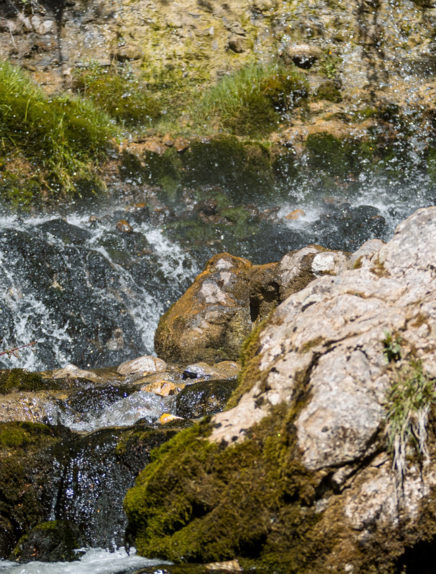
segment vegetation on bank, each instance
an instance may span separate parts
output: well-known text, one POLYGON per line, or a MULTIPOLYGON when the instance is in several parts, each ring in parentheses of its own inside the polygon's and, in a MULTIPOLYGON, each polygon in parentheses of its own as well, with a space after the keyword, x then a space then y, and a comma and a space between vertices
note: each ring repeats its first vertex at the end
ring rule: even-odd
POLYGON ((210 130, 211 125, 217 129, 225 130, 233 134, 258 137, 267 135, 278 127, 280 123, 286 120, 286 115, 305 100, 308 94, 308 84, 304 74, 294 66, 286 66, 275 63, 267 64, 252 63, 221 79, 218 83, 207 90, 200 102, 197 113, 199 126, 205 126, 206 130, 210 130))
POLYGON ((407 460, 410 447, 413 447, 419 458, 428 456, 427 439, 427 431, 429 415, 432 405, 436 403, 436 391, 435 380, 428 377, 424 372, 422 362, 412 357, 403 356, 405 352, 402 339, 387 332, 384 341, 384 355, 390 367, 393 381, 386 398, 386 413, 387 421, 386 432, 389 448, 393 456, 393 465, 401 484, 403 480, 407 469, 407 460))
POLYGON ((36 194, 42 190, 55 195, 61 195, 73 191, 81 180, 93 180, 93 164, 99 161, 106 153, 111 140, 117 132, 108 115, 87 100, 61 94, 50 97, 31 80, 29 76, 19 69, 6 62, 0 62, 0 192, 4 199, 13 203, 30 203, 36 194), (28 176, 26 189, 20 194, 20 177, 24 174, 28 176))
MULTIPOLYGON (((92 63, 75 72, 72 87, 75 95, 63 93, 48 95, 21 70, 5 62, 0 62, 0 199, 16 208, 37 205, 44 202, 99 194, 105 189, 103 164, 111 159, 116 137, 152 138, 160 142, 157 151, 146 151, 138 158, 124 152, 117 163, 121 177, 135 178, 158 187, 170 201, 175 200, 177 191, 183 187, 220 186, 232 195, 231 200, 242 203, 289 186, 289 180, 308 173, 317 176, 324 188, 352 185, 361 171, 378 170, 395 179, 404 178, 406 159, 402 160, 402 147, 392 143, 392 131, 401 111, 365 109, 341 116, 341 122, 353 123, 370 120, 388 124, 389 142, 385 141, 384 131, 369 130, 366 137, 336 134, 321 130, 310 133, 300 145, 298 153, 290 143, 271 143, 271 133, 278 133, 295 120, 304 122, 310 115, 309 106, 322 100, 339 103, 342 98, 340 87, 333 79, 324 80, 314 92, 309 88, 308 73, 291 64, 270 61, 265 63, 248 63, 211 84, 196 86, 173 79, 170 74, 151 80, 145 72, 134 73, 127 65, 100 66, 92 63), (161 143, 181 136, 189 143, 181 146, 161 143)), ((434 178, 434 151, 431 147, 423 158, 430 178, 434 178)))

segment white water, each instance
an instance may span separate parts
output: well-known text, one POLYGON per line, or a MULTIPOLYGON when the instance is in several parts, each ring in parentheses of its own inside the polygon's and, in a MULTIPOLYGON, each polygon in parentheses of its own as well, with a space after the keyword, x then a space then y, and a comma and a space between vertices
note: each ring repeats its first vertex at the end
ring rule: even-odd
POLYGON ((168 564, 168 562, 147 559, 136 555, 135 550, 131 548, 130 555, 127 554, 123 547, 113 552, 101 549, 88 549, 82 557, 76 561, 70 562, 63 562, 49 563, 36 561, 25 564, 16 564, 12 562, 0 560, 0 574, 127 574, 148 566, 155 566, 159 564, 168 564))
POLYGON ((3 321, 0 329, 1 351, 37 340, 37 347, 21 349, 18 357, 10 355, 1 360, 6 368, 18 367, 33 370, 61 367, 70 362, 85 367, 118 363, 138 355, 152 352, 154 334, 159 318, 172 301, 182 292, 181 285, 186 285, 199 271, 195 261, 187 257, 181 247, 164 236, 161 229, 142 223, 134 226, 135 240, 147 246, 147 254, 140 253, 135 244, 128 248, 131 235, 116 232, 114 214, 101 212, 97 220, 91 223, 88 216, 73 214, 64 218, 55 217, 30 217, 23 220, 4 216, 0 220, 0 317, 3 321), (79 329, 89 343, 83 351, 75 351, 76 335, 79 329), (34 237, 41 247, 41 259, 31 250, 28 256, 28 244, 34 237), (65 238, 59 233, 52 233, 49 225, 65 222, 65 238), (79 241, 69 241, 68 233, 84 233, 79 241), (114 246, 110 254, 110 244, 114 246), (116 261, 117 256, 124 261, 116 261))
POLYGON ((162 397, 150 392, 138 391, 128 396, 108 405, 99 416, 95 416, 91 413, 73 413, 67 410, 62 410, 51 414, 52 424, 61 424, 77 432, 91 432, 101 429, 111 427, 129 426, 132 425, 141 419, 150 424, 154 422, 165 412, 171 412, 173 402, 171 397, 162 397))

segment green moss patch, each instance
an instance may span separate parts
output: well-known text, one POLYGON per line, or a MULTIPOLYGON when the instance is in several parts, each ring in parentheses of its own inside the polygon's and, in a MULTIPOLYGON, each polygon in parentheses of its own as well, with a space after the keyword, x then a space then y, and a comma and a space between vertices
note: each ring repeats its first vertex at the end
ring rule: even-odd
POLYGON ((0 371, 0 394, 6 394, 13 391, 25 391, 34 392, 42 390, 52 390, 61 388, 61 384, 56 381, 43 379, 42 376, 36 373, 31 373, 21 369, 18 368, 4 371, 0 371))
POLYGON ((257 142, 244 142, 231 135, 223 135, 204 140, 195 140, 183 155, 184 171, 185 169, 184 180, 186 184, 195 185, 220 185, 228 190, 232 198, 243 203, 249 193, 253 199, 258 193, 272 192, 274 176, 269 149, 257 142))
POLYGON ((160 106, 157 100, 150 92, 145 82, 121 69, 104 67, 92 64, 90 67, 76 74, 74 81, 74 87, 79 93, 93 101, 96 105, 118 121, 131 127, 149 125, 160 116, 161 112, 160 106))
POLYGON ((299 464, 294 435, 285 406, 281 406, 271 415, 251 430, 249 438, 242 443, 226 447, 210 443, 207 438, 210 429, 207 423, 195 426, 180 433, 154 453, 152 463, 139 475, 135 487, 128 492, 124 503, 129 520, 129 530, 140 554, 165 558, 178 562, 204 562, 230 559, 237 556, 244 565, 256 564, 280 572, 303 572, 304 565, 328 549, 328 540, 311 535, 318 519, 311 505, 315 490, 312 475, 299 464))
POLYGON ((52 436, 50 429, 46 425, 39 423, 14 422, 12 423, 0 423, 0 446, 3 448, 14 448, 38 444, 41 442, 45 442, 45 439, 52 436))

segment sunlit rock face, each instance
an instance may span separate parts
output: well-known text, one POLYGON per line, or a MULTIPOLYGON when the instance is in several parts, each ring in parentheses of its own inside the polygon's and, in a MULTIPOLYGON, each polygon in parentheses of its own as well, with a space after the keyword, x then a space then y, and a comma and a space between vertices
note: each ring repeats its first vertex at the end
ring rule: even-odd
MULTIPOLYGON (((371 241, 363 245, 336 274, 317 276, 304 287, 288 295, 246 346, 238 385, 224 411, 214 415, 210 421, 182 433, 166 445, 128 493, 125 506, 137 547, 146 555, 153 551, 174 561, 183 561, 186 555, 197 561, 238 557, 242 564, 276 572, 394 572, 412 563, 422 549, 422 569, 432 564, 429 558, 436 530, 434 495, 436 484, 434 410, 436 370, 436 207, 419 210, 398 226, 390 242, 371 241), (161 523, 168 528, 162 538, 161 523)), ((331 256, 308 249, 293 255, 296 265, 310 254, 312 270, 324 268, 331 256)))
POLYGON ((211 440, 231 443, 243 441, 251 426, 269 414, 274 406, 284 402, 296 411, 294 422, 301 458, 307 469, 329 473, 336 490, 350 489, 340 502, 333 497, 326 503, 330 509, 340 506, 343 520, 357 544, 369 535, 369 528, 379 529, 394 528, 401 523, 409 529, 419 519, 435 485, 434 442, 429 445, 429 453, 418 463, 413 463, 405 473, 403 489, 406 494, 397 507, 398 478, 389 456, 381 453, 387 421, 386 409, 391 385, 404 377, 411 377, 413 369, 422 369, 423 376, 430 381, 436 377, 436 258, 436 207, 417 212, 398 227, 391 241, 375 250, 364 247, 352 257, 356 268, 314 280, 304 289, 287 298, 277 309, 260 335, 257 356, 257 370, 250 374, 252 386, 234 409, 214 416, 211 440), (398 356, 389 356, 392 336, 399 345, 398 356), (372 462, 360 473, 357 469, 364 459, 372 462))

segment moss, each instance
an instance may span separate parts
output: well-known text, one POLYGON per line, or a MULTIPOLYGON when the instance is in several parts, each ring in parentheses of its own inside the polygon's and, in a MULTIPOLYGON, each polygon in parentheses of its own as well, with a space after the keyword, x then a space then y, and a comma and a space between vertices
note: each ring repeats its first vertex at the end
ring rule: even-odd
POLYGON ((41 424, 22 422, 12 422, 8 423, 0 423, 0 525, 9 524, 6 546, 2 547, 3 552, 10 552, 20 537, 39 522, 45 520, 48 512, 52 493, 48 492, 52 483, 53 461, 53 455, 50 449, 59 441, 60 430, 41 424))
POLYGON ((436 148, 430 148, 427 155, 427 172, 429 176, 432 183, 436 184, 436 148))
POLYGON ((328 79, 333 80, 335 79, 338 73, 338 70, 342 61, 341 57, 334 54, 329 50, 328 52, 320 62, 319 67, 321 73, 325 75, 328 79))
POLYGON ((233 136, 215 136, 207 140, 198 140, 193 142, 190 147, 183 155, 183 161, 185 173, 184 178, 184 183, 190 185, 220 185, 226 189, 231 199, 242 204, 248 198, 253 198, 258 194, 272 192, 274 177, 269 149, 257 142, 244 142, 233 136))
POLYGON ((33 392, 41 390, 54 389, 60 389, 61 385, 58 381, 43 379, 42 376, 36 373, 31 373, 21 369, 17 368, 0 372, 0 394, 6 394, 13 391, 26 391, 33 392))
POLYGON ((202 562, 230 559, 236 557, 247 566, 252 564, 279 572, 303 572, 304 565, 329 548, 328 540, 311 535, 319 517, 310 506, 314 493, 311 475, 297 462, 295 440, 289 426, 290 419, 283 404, 274 413, 252 429, 248 441, 225 448, 207 441, 209 430, 208 424, 197 425, 179 434, 154 453, 153 462, 139 475, 135 487, 128 492, 125 501, 130 533, 135 533, 135 544, 140 554, 167 558, 177 562, 193 561, 202 562), (307 507, 302 511, 301 503, 307 507))
POLYGON ((132 127, 137 126, 149 125, 160 116, 161 112, 160 106, 157 100, 149 91, 146 83, 123 70, 115 67, 104 67, 97 65, 92 65, 75 75, 73 86, 79 93, 93 101, 96 105, 118 121, 132 127))
POLYGON ((30 533, 21 537, 12 553, 11 558, 24 562, 36 560, 51 562, 66 561, 72 561, 78 558, 77 551, 82 544, 80 532, 77 525, 61 520, 51 520, 53 521, 42 522, 35 526, 30 533))
POLYGON ((10 423, 0 423, 0 446, 3 448, 12 448, 21 447, 38 444, 45 441, 43 440, 51 436, 51 432, 47 426, 41 423, 12 422, 10 423))
POLYGON ((242 396, 251 389, 258 377, 258 366, 257 353, 260 345, 259 338, 260 334, 267 323, 267 317, 256 325, 245 339, 241 347, 239 359, 241 363, 241 369, 238 376, 238 385, 227 402, 226 409, 230 409, 236 406, 242 396))
POLYGON ((311 169, 322 170, 326 175, 343 177, 353 173, 359 172, 364 164, 369 160, 374 160, 376 157, 375 149, 370 142, 349 140, 344 138, 339 138, 327 132, 319 132, 308 136, 305 143, 308 154, 308 164, 311 169))
POLYGON ((174 148, 168 148, 163 154, 159 154, 151 152, 146 152, 144 156, 145 171, 149 181, 154 185, 159 185, 169 198, 173 200, 182 178, 182 162, 180 156, 174 148))
POLYGON ((316 100, 325 100, 333 102, 338 103, 342 101, 342 97, 341 92, 339 88, 335 82, 330 80, 331 81, 326 81, 321 84, 316 91, 314 96, 316 100))

